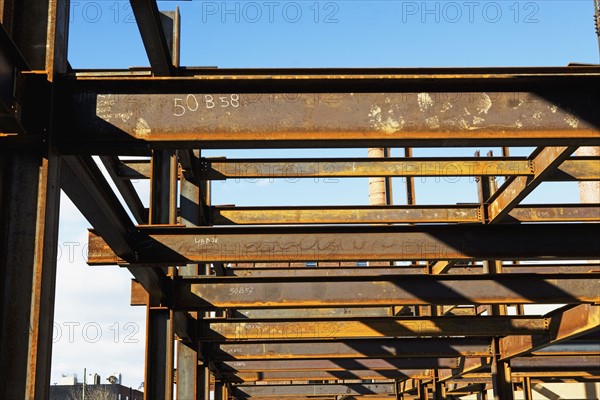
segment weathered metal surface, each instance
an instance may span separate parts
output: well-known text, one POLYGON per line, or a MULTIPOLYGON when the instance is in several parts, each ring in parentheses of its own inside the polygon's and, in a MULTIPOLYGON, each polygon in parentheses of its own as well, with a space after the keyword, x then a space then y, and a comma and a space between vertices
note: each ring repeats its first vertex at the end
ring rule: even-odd
MULTIPOLYGON (((582 337, 578 337, 574 339, 554 344, 531 351, 529 354, 536 356, 577 356, 575 355, 587 356, 600 355, 600 341, 597 340, 598 336, 594 338, 589 338, 586 334, 582 337)), ((591 333, 598 335, 600 331, 596 331, 591 333)))
POLYGON ((291 381, 338 380, 353 380, 357 379, 364 380, 375 380, 410 379, 428 379, 431 375, 431 370, 421 370, 413 369, 411 370, 354 370, 332 371, 316 371, 316 370, 300 372, 281 371, 228 374, 222 374, 228 381, 235 382, 256 382, 261 381, 268 382, 291 381))
MULTIPOLYGON (((551 318, 550 327, 550 332, 545 335, 512 336, 504 338, 500 340, 500 351, 503 358, 511 358, 558 343, 562 341, 574 338, 600 329, 600 306, 585 304, 563 311, 559 311, 548 316, 551 318)), ((599 280, 593 278, 594 282, 599 280)), ((596 305, 600 301, 595 301, 596 305)), ((599 290, 596 294, 600 294, 599 290)))
MULTIPOLYGON (((531 163, 524 158, 513 157, 509 158, 443 158, 432 159, 414 158, 398 158, 381 161, 357 158, 345 159, 339 158, 317 159, 237 159, 204 158, 200 160, 204 178, 213 180, 228 179, 259 179, 263 178, 295 180, 299 178, 332 178, 382 176, 421 177, 425 176, 440 177, 469 176, 500 176, 533 175, 531 163)), ((575 157, 566 160, 546 179, 550 181, 596 180, 600 179, 600 160, 596 157, 575 157)), ((150 166, 148 160, 124 160, 117 167, 117 173, 120 179, 148 179, 150 175, 150 166)))
POLYGON ((568 274, 550 275, 501 274, 493 277, 474 275, 446 276, 442 275, 422 276, 379 276, 355 278, 340 277, 323 279, 317 278, 263 278, 257 279, 235 278, 207 278, 178 281, 176 286, 179 297, 174 301, 175 307, 188 308, 202 307, 211 308, 280 308, 316 306, 323 307, 402 305, 425 305, 429 304, 450 305, 478 304, 581 303, 594 303, 600 301, 600 281, 588 274, 572 275, 568 274))
POLYGON ((485 199, 488 204, 488 217, 490 223, 497 223, 506 217, 515 206, 538 186, 543 180, 548 175, 578 148, 571 145, 571 147, 564 146, 562 147, 548 147, 538 148, 532 155, 531 160, 534 173, 534 177, 526 177, 522 176, 509 179, 494 193, 490 199, 485 199))
MULTIPOLYGON (((397 75, 346 75, 347 80, 361 80, 364 85, 344 88, 344 77, 329 78, 329 82, 321 76, 235 76, 219 75, 161 79, 130 76, 103 79, 79 77, 69 84, 75 86, 66 104, 68 124, 63 132, 78 132, 77 136, 85 138, 84 144, 120 143, 126 146, 138 146, 145 142, 155 142, 176 147, 296 147, 312 141, 313 145, 343 147, 438 145, 521 145, 566 143, 591 144, 599 142, 599 118, 593 111, 598 81, 591 68, 589 76, 563 76, 545 87, 536 87, 535 91, 498 92, 498 80, 505 80, 508 76, 481 75, 477 78, 465 75, 449 84, 447 75, 429 75, 427 84, 464 85, 447 92, 430 90, 424 86, 412 92, 415 77, 398 71, 397 75), (278 86, 271 94, 248 90, 268 80, 268 86, 278 86), (312 93, 288 91, 303 80, 305 92, 318 83, 322 89, 312 93), (570 78, 572 82, 570 91, 557 90, 570 78), (234 92, 226 89, 234 80, 240 91, 234 92), (377 85, 388 83, 386 92, 378 92, 377 85), (337 86, 335 93, 322 92, 328 86, 337 86)), ((61 144, 71 147, 83 141, 75 136, 65 136, 61 144)), ((536 83, 523 75, 518 83, 522 88, 536 83)))
POLYGON ((116 170, 120 164, 119 160, 117 156, 101 156, 100 158, 109 175, 133 216, 138 224, 147 224, 149 219, 148 213, 144 207, 143 203, 140 198, 131 182, 118 178, 116 170))
POLYGON ((362 318, 351 320, 330 320, 326 319, 298 320, 292 322, 283 320, 277 321, 256 320, 250 321, 230 320, 226 321, 214 320, 206 320, 200 332, 200 340, 217 341, 320 339, 358 338, 381 337, 424 337, 461 336, 478 337, 503 336, 524 334, 545 334, 548 330, 548 319, 532 317, 454 317, 425 318, 412 317, 362 318))
MULTIPOLYGON (((225 276, 252 278, 269 277, 329 277, 344 276, 351 277, 389 275, 411 275, 424 274, 428 272, 422 267, 400 265, 385 267, 320 267, 316 268, 304 267, 288 267, 282 264, 279 268, 275 267, 264 268, 260 267, 236 268, 225 268, 225 276)), ((546 274, 575 274, 600 272, 600 264, 590 263, 556 264, 537 263, 530 263, 526 264, 503 264, 501 273, 546 274)), ((450 268, 449 272, 454 275, 460 275, 482 273, 482 265, 461 265, 450 268)))
POLYGON ((148 306, 146 314, 146 332, 145 383, 144 387, 145 395, 151 398, 171 399, 173 395, 173 363, 174 341, 173 322, 172 324, 173 312, 167 309, 158 309, 148 306))
POLYGON ((595 181, 600 180, 600 160, 596 157, 586 157, 580 156, 565 160, 552 174, 551 172, 547 179, 549 181, 570 181, 574 180, 583 181, 595 181))
POLYGON ((600 221, 600 206, 596 204, 591 204, 565 205, 561 204, 559 205, 534 205, 518 206, 512 209, 506 219, 507 221, 514 220, 522 222, 555 222, 559 221, 566 222, 574 222, 579 221, 596 222, 600 221))
POLYGON ((131 9, 135 17, 153 73, 156 76, 168 76, 173 74, 175 70, 172 60, 171 52, 168 43, 173 41, 173 37, 167 38, 160 14, 155 0, 131 0, 131 9))
POLYGON ((510 360, 510 365, 513 370, 522 372, 527 371, 559 371, 563 372, 572 371, 582 371, 587 370, 591 372, 600 373, 600 356, 580 355, 574 356, 548 356, 520 357, 514 358, 510 360))
MULTIPOLYGON (((233 228, 139 228, 136 237, 136 259, 124 260, 129 262, 175 264, 218 262, 246 262, 337 261, 408 260, 530 259, 554 257, 574 258, 600 258, 600 243, 597 239, 597 226, 593 224, 539 224, 486 226, 465 224, 465 225, 330 227, 307 227, 233 228)), ((104 241, 92 231, 89 237, 88 264, 107 264, 122 263, 104 241)))
POLYGON ((277 318, 294 319, 301 318, 338 318, 342 317, 346 318, 355 317, 373 317, 392 316, 392 307, 355 307, 353 308, 316 308, 294 309, 247 309, 235 310, 231 312, 231 317, 234 318, 262 319, 277 318))
POLYGON ((309 341, 249 343, 229 344, 215 344, 213 348, 213 356, 215 361, 285 359, 336 359, 340 358, 351 359, 379 358, 452 357, 464 356, 469 357, 487 357, 491 355, 490 340, 478 338, 467 339, 463 338, 437 338, 433 339, 411 339, 401 340, 391 339, 347 340, 342 342, 332 341, 309 341))
POLYGON ((524 175, 532 175, 531 165, 528 160, 505 158, 476 160, 464 158, 388 158, 375 160, 366 158, 295 159, 291 160, 271 159, 218 159, 204 158, 201 165, 202 171, 206 178, 211 180, 226 179, 238 179, 275 178, 292 179, 321 177, 332 178, 355 177, 438 177, 524 175))
POLYGON ((0 254, 0 272, 3 278, 0 282, 0 294, 3 300, 0 305, 0 369, 10 384, 0 385, 0 398, 44 398, 48 395, 50 375, 57 253, 60 188, 59 184, 60 170, 60 158, 53 148, 48 149, 49 154, 45 157, 35 151, 29 151, 1 148, 0 153, 0 240, 2 247, 0 254))
POLYGON ((357 395, 361 396, 368 395, 395 395, 395 386, 392 382, 387 384, 381 383, 374 384, 366 383, 354 384, 313 384, 291 385, 237 385, 233 387, 232 393, 234 397, 240 399, 265 397, 282 398, 290 396, 338 396, 357 395))
POLYGON ((216 370, 228 373, 240 372, 244 373, 249 372, 299 371, 333 371, 356 370, 395 370, 410 369, 455 368, 459 366, 460 358, 456 357, 440 358, 429 357, 423 358, 373 359, 345 359, 323 360, 316 359, 306 360, 270 360, 248 361, 226 361, 217 363, 216 370))
POLYGON ((211 207, 210 212, 211 224, 216 225, 221 225, 304 224, 347 224, 418 223, 476 223, 482 220, 479 207, 471 205, 461 205, 459 206, 383 206, 307 207, 211 207))
MULTIPOLYGON (((351 223, 370 224, 387 223, 473 223, 482 222, 481 208, 476 205, 442 206, 392 206, 296 207, 245 207, 223 206, 211 207, 211 224, 216 225, 301 224, 338 224, 351 223)), ((527 222, 561 222, 600 221, 600 206, 594 204, 568 205, 536 205, 518 206, 511 210, 507 219, 512 221, 527 222)))

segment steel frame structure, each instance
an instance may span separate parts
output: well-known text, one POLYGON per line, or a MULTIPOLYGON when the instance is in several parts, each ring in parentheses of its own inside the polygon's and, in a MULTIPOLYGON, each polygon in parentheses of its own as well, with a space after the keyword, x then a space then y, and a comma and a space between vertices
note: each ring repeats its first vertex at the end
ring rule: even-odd
POLYGON ((598 277, 600 253, 600 198, 581 204, 520 204, 523 199, 544 181, 600 182, 600 155, 579 156, 578 147, 600 147, 600 66, 576 66, 547 68, 250 70, 180 67, 178 60, 178 12, 160 16, 155 0, 130 0, 152 67, 117 71, 73 71, 66 60, 69 0, 0 0, 0 273, 0 368, 8 385, 0 385, 0 399, 48 399, 60 189, 64 190, 92 225, 89 241, 89 264, 120 264, 133 274, 131 303, 147 307, 145 391, 146 399, 209 399, 277 399, 452 399, 477 392, 484 399, 491 387, 496 399, 511 399, 517 389, 531 400, 533 382, 600 381, 600 289, 598 277), (386 204, 366 206, 278 207, 243 207, 211 205, 210 181, 236 178, 383 177, 387 185, 386 204), (260 148, 406 148, 406 158, 221 159, 202 157, 201 149, 260 148), (477 178, 480 203, 430 206, 415 203, 414 177, 468 176, 477 178), (457 147, 500 146, 503 156, 412 158, 411 147, 457 147), (407 177, 408 205, 392 205, 389 183, 392 177, 407 177), (565 303, 564 307, 546 315, 523 315, 523 304, 565 303), (145 209, 130 179, 151 179, 150 209, 145 209), (91 155, 98 155, 125 203, 121 203, 91 155), (535 146, 529 157, 510 157, 509 147, 535 146), (148 156, 146 160, 127 160, 132 155, 148 156), (518 315, 508 315, 507 306, 515 307, 518 315))

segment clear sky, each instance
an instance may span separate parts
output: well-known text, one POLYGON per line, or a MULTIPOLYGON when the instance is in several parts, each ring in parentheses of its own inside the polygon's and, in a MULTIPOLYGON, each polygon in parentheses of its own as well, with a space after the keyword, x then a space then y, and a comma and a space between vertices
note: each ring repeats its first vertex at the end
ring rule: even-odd
MULTIPOLYGON (((249 67, 422 67, 445 66, 564 66, 571 62, 598 63, 598 43, 593 30, 593 0, 493 1, 320 1, 310 0, 288 1, 195 1, 159 1, 160 10, 180 8, 182 24, 181 45, 181 64, 188 66, 249 67)), ((85 247, 88 224, 64 195, 61 210, 59 262, 56 302, 52 382, 57 382, 62 374, 83 374, 83 369, 101 374, 103 381, 112 373, 122 373, 126 385, 137 388, 143 379, 145 315, 144 307, 129 307, 129 272, 115 267, 88 267, 85 262, 85 247)), ((71 12, 69 60, 73 68, 124 68, 149 65, 128 1, 72 1, 71 12)), ((301 181, 277 180, 218 182, 214 184, 213 204, 270 205, 368 204, 368 188, 366 179, 328 180, 305 179, 301 181)), ((419 180, 417 184, 417 199, 420 204, 450 204, 476 201, 476 187, 470 179, 419 180)), ((204 154, 233 157, 366 156, 366 149, 342 150, 213 151, 204 154)), ((525 202, 578 202, 577 184, 542 184, 525 202)), ((403 180, 394 179, 394 199, 396 204, 406 204, 403 180)), ((476 149, 445 150, 442 154, 449 156, 471 156, 476 149)), ((439 155, 441 150, 415 150, 415 156, 439 155)), ((147 185, 140 181, 137 186, 147 205, 147 185)), ((530 149, 513 149, 514 155, 527 155, 530 149)), ((401 152, 393 149, 392 156, 401 156, 401 152)))

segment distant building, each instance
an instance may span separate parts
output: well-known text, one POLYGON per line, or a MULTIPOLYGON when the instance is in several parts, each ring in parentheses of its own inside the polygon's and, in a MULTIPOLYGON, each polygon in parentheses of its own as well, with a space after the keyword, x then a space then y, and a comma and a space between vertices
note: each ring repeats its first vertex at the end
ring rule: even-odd
MULTIPOLYGON (((144 392, 118 384, 111 384, 89 385, 86 384, 86 393, 85 400, 143 400, 143 393, 144 392)), ((49 400, 83 400, 83 384, 79 383, 73 385, 52 385, 50 388, 49 400)))
POLYGON ((76 375, 70 376, 62 376, 59 380, 58 384, 52 385, 50 388, 49 400, 143 400, 143 392, 138 390, 121 385, 121 374, 112 374, 107 380, 111 383, 105 384, 100 384, 100 375, 92 373, 87 375, 85 386, 85 396, 83 392, 84 388, 84 384, 78 380, 76 375))

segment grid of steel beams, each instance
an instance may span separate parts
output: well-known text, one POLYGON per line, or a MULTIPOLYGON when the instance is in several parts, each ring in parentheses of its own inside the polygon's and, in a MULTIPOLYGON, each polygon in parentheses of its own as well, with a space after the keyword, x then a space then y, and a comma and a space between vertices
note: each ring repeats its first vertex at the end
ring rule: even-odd
POLYGON ((532 384, 543 382, 600 382, 600 228, 600 195, 587 188, 600 180, 600 67, 430 69, 230 70, 178 66, 179 13, 159 14, 155 0, 130 0, 152 67, 127 71, 71 71, 66 58, 69 0, 1 0, 0 5, 0 267, 0 368, 8 385, 0 385, 0 399, 48 398, 57 242, 59 189, 63 189, 92 225, 89 235, 89 264, 118 264, 132 272, 131 304, 147 307, 145 390, 146 399, 231 399, 453 399, 474 393, 484 399, 491 388, 496 399, 512 399, 517 389, 532 399, 532 384), (368 206, 308 206, 240 207, 211 204, 210 181, 233 179, 351 178, 368 176, 384 197, 368 206), (350 148, 371 148, 384 157, 364 158, 228 159, 203 156, 204 149, 350 148), (428 205, 415 202, 415 177, 473 177, 480 203, 428 205), (578 204, 522 204, 523 199, 543 182, 579 182, 586 200, 578 204), (444 148, 502 146, 503 154, 457 158, 444 156, 444 148), (393 205, 391 178, 406 178, 408 205, 393 205), (544 315, 525 315, 525 304, 560 304, 565 306, 544 315), (149 209, 131 184, 134 178, 150 180, 149 209), (413 147, 441 148, 437 157, 412 157, 413 147), (510 156, 510 147, 534 147, 528 157, 510 156), (404 157, 389 157, 389 148, 404 150, 404 157), (101 173, 96 156, 109 173, 101 173), (125 201, 121 204, 109 180, 125 201))

